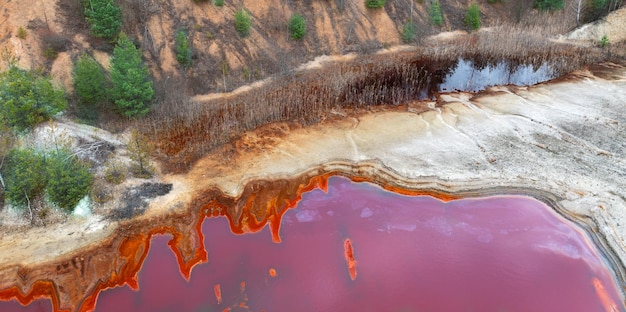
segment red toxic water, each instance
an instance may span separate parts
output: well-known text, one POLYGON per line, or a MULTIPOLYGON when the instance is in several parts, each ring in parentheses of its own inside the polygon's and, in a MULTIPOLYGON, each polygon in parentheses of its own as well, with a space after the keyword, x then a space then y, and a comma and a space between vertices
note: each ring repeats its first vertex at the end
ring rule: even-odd
POLYGON ((139 276, 140 291, 136 292, 125 286, 100 293, 95 311, 430 311, 547 311, 591 312, 596 311, 624 311, 623 300, 617 290, 612 275, 585 234, 536 199, 517 196, 501 196, 444 202, 428 196, 411 197, 395 194, 368 183, 354 183, 344 178, 334 177, 329 180, 328 193, 318 190, 306 193, 296 208, 285 213, 280 231, 282 242, 273 244, 268 228, 256 234, 233 235, 225 218, 206 219, 202 225, 210 261, 195 267, 189 281, 185 281, 177 269, 176 259, 167 244, 170 236, 156 236, 139 276))

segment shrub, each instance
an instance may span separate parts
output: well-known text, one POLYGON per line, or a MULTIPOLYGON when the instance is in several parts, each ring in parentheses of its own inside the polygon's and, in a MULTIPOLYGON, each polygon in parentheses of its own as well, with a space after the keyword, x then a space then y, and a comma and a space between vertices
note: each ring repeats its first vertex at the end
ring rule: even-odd
POLYGON ((18 29, 17 33, 17 37, 20 39, 26 39, 27 35, 27 30, 20 26, 18 29))
POLYGON ((2 174, 6 183, 5 195, 7 200, 11 203, 18 206, 26 206, 34 199, 42 195, 48 181, 47 174, 46 174, 44 157, 33 150, 27 149, 12 149, 8 154, 4 164, 2 174))
POLYGON ((84 13, 86 19, 91 26, 91 32, 93 36, 103 38, 113 39, 118 34, 121 24, 121 9, 111 0, 85 0, 84 3, 85 8, 84 13))
POLYGON ((74 89, 79 101, 80 106, 87 109, 94 109, 94 106, 105 98, 106 92, 106 80, 103 69, 97 61, 84 52, 78 59, 74 65, 73 75, 74 79, 74 89))
POLYGON ((224 0, 214 0, 214 5, 220 7, 224 5, 224 0))
POLYGON ((430 20, 433 25, 440 26, 443 24, 443 17, 439 2, 440 1, 434 1, 429 9, 429 12, 430 20))
POLYGON ((467 11, 464 19, 465 25, 469 27, 471 30, 475 30, 479 29, 481 25, 480 16, 480 10, 477 4, 473 3, 475 4, 471 4, 467 11))
POLYGON ((186 32, 182 30, 178 30, 176 37, 176 54, 179 64, 186 68, 191 65, 192 57, 192 52, 189 46, 189 42, 188 37, 186 32))
POLYGON ((402 34, 402 38, 403 42, 408 43, 413 41, 415 37, 415 27, 414 23, 411 22, 407 22, 407 23, 403 25, 402 34))
POLYGON ((306 22, 303 16, 298 14, 294 14, 290 19, 289 24, 289 29, 291 37, 291 38, 295 39, 299 39, 303 38, 306 32, 306 22))
POLYGON ((365 0, 365 4, 367 8, 383 8, 386 3, 386 0, 365 0))
POLYGON ((564 0, 534 0, 533 7, 538 9, 541 11, 550 11, 559 10, 564 8, 564 0))
POLYGON ((54 87, 48 77, 41 76, 31 71, 27 71, 20 69, 11 64, 8 69, 0 74, 0 124, 13 128, 18 131, 24 131, 36 125, 54 115, 64 110, 67 104, 63 90, 54 87))
POLYGON ((130 117, 143 117, 148 113, 150 103, 154 94, 152 81, 149 80, 149 73, 148 69, 142 60, 142 56, 141 51, 137 49, 131 40, 123 33, 119 37, 113 52, 113 56, 111 60, 111 77, 112 87, 111 94, 116 105, 125 116, 130 117))
POLYGON ((89 167, 83 162, 74 157, 67 151, 61 150, 49 157, 46 164, 48 177, 46 192, 50 201, 66 212, 71 212, 81 199, 89 193, 93 180, 93 176, 89 171, 89 167))
POLYGON ((58 54, 58 52, 52 48, 48 47, 50 48, 46 48, 43 52, 43 56, 48 59, 53 60, 57 58, 58 54))
POLYGON ((491 4, 500 3, 502 3, 502 0, 488 0, 487 2, 491 4))
POLYGON ((249 14, 246 10, 242 9, 239 9, 235 14, 235 28, 239 33, 242 37, 244 37, 248 35, 251 27, 251 18, 249 14))

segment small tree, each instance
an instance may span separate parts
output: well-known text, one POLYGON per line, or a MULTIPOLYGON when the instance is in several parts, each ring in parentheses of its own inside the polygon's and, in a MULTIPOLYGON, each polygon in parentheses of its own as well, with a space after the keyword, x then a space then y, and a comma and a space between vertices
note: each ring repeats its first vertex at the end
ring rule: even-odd
POLYGON ((367 8, 375 9, 379 8, 383 8, 386 3, 386 0, 365 0, 365 4, 367 8))
POLYGON ((476 5, 475 3, 470 5, 464 19, 465 24, 472 30, 476 30, 480 28, 481 27, 480 14, 480 10, 477 4, 476 5))
POLYGON ((434 1, 431 6, 430 5, 429 12, 430 20, 433 25, 440 26, 443 24, 443 15, 440 6, 439 1, 434 1))
POLYGON ((31 71, 26 71, 18 68, 14 65, 9 65, 9 69, 4 72, 0 73, 0 124, 9 127, 13 128, 18 131, 23 131, 36 125, 54 115, 64 110, 67 104, 63 90, 54 87, 48 77, 41 76, 31 71))
POLYGON ((146 137, 137 130, 133 130, 129 141, 127 147, 129 158, 135 162, 131 166, 131 172, 137 177, 148 178, 152 175, 154 168, 152 167, 150 159, 153 151, 153 147, 147 137, 146 137))
POLYGON ((118 34, 121 24, 121 9, 111 0, 84 0, 84 4, 85 8, 84 12, 86 20, 90 23, 92 36, 98 37, 112 39, 118 34))
POLYGON ((289 24, 289 30, 292 38, 297 40, 298 39, 302 39, 304 36, 306 32, 306 22, 303 16, 298 14, 294 14, 290 19, 289 24))
POLYGON ((403 42, 408 43, 413 41, 415 37, 415 27, 414 23, 411 22, 407 22, 407 23, 403 25, 402 34, 402 38, 403 42))
POLYGON ((79 101, 80 105, 88 109, 93 109, 95 105, 103 100, 106 94, 106 79, 103 68, 100 65, 94 58, 85 53, 83 53, 78 59, 75 64, 73 73, 74 77, 74 89, 79 101))
POLYGON ((251 18, 248 12, 244 9, 239 9, 235 14, 235 28, 239 33, 242 37, 244 37, 248 35, 251 27, 251 18))
POLYGON ((68 213, 71 212, 81 199, 89 193, 93 181, 93 177, 86 163, 82 162, 65 150, 60 150, 47 159, 47 165, 48 183, 46 188, 46 192, 50 201, 68 213))
POLYGON ((154 93, 152 82, 149 78, 149 73, 148 69, 142 60, 142 56, 141 51, 137 49, 131 40, 123 33, 119 37, 117 44, 114 49, 111 61, 111 81, 113 86, 111 93, 114 102, 121 112, 128 117, 143 117, 149 112, 149 105, 154 93))
POLYGON ((559 10, 564 8, 564 0, 534 0, 533 6, 541 11, 552 11, 559 10))
POLYGON ((45 166, 44 157, 33 150, 27 149, 13 149, 8 154, 4 165, 2 169, 2 174, 5 180, 6 185, 5 194, 8 201, 14 205, 23 206, 30 205, 31 200, 35 199, 42 195, 48 181, 45 166))
POLYGON ((186 32, 182 30, 178 30, 176 37, 176 53, 178 62, 184 67, 186 68, 191 65, 192 57, 192 52, 189 43, 188 37, 186 32))

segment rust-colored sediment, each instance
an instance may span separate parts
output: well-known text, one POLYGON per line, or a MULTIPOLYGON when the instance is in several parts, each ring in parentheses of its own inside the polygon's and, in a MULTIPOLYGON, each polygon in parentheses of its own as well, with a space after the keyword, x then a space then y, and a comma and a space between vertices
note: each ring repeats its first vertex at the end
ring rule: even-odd
POLYGON ((615 312, 619 311, 618 306, 610 297, 605 288, 601 282, 598 278, 593 278, 592 282, 594 286, 596 293, 602 304, 606 312, 615 312))
MULTIPOLYGON (((184 213, 165 215, 147 220, 138 219, 126 221, 120 226, 121 230, 103 244, 59 260, 34 267, 21 266, 5 267, 0 266, 0 289, 0 300, 16 300, 24 305, 41 298, 50 298, 54 311, 90 311, 94 309, 99 293, 105 289, 127 285, 134 289, 139 289, 137 275, 149 251, 151 239, 154 235, 169 234, 173 236, 168 244, 176 256, 181 274, 185 279, 189 279, 193 266, 208 260, 201 228, 205 217, 226 217, 234 234, 250 233, 259 231, 269 225, 273 242, 280 242, 280 227, 282 218, 286 211, 296 206, 304 193, 317 188, 327 191, 329 177, 336 175, 345 176, 357 182, 373 182, 388 190, 405 195, 430 195, 448 201, 458 197, 429 190, 409 190, 375 179, 362 177, 340 172, 325 172, 313 171, 291 179, 281 179, 272 181, 260 180, 247 183, 241 195, 237 198, 228 197, 216 188, 197 194, 184 213)), ((356 264, 350 239, 345 241, 346 258, 352 280, 356 278, 356 264)), ((222 296, 218 284, 214 290, 219 303, 222 296)), ((275 277, 277 271, 270 269, 270 276, 275 277)), ((242 282, 242 293, 246 284, 242 282)))
POLYGON ((351 280, 355 280, 357 276, 356 263, 355 259, 352 245, 351 241, 348 237, 344 242, 344 254, 348 268, 349 273, 351 278, 351 280))
POLYGON ((214 287, 214 293, 218 304, 221 304, 222 302, 221 289, 220 284, 216 284, 214 287))

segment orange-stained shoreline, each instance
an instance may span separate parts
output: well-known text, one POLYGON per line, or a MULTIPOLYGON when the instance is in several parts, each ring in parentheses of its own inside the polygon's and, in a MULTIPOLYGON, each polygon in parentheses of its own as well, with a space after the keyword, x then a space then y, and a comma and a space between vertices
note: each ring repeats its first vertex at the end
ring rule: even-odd
MULTIPOLYGON (((365 177, 343 172, 334 171, 315 175, 304 174, 290 180, 265 181, 261 180, 248 183, 239 198, 232 198, 225 195, 219 190, 208 190, 195 196, 186 213, 172 216, 164 216, 150 220, 133 219, 126 222, 126 226, 131 229, 127 232, 116 233, 110 244, 117 245, 114 250, 117 255, 108 255, 116 258, 117 267, 110 267, 93 281, 93 286, 70 298, 64 297, 58 290, 74 286, 70 281, 56 280, 51 269, 49 278, 32 281, 27 278, 24 284, 32 284, 31 290, 23 294, 17 285, 0 291, 0 300, 8 301, 14 299, 24 305, 41 298, 51 299, 54 311, 90 311, 94 309, 100 292, 107 289, 127 285, 134 289, 140 289, 137 276, 149 251, 151 239, 154 235, 169 234, 173 236, 168 244, 176 257, 180 273, 185 279, 189 280, 193 266, 208 261, 208 255, 204 245, 204 236, 202 232, 202 225, 205 218, 218 217, 227 217, 232 234, 241 234, 258 232, 268 225, 274 242, 281 242, 280 229, 282 218, 286 211, 296 207, 303 194, 317 188, 327 192, 329 178, 337 175, 346 177, 355 182, 372 182, 387 190, 404 195, 428 195, 444 201, 448 201, 464 197, 430 189, 406 189, 380 179, 365 177)), ((353 246, 349 238, 344 241, 345 256, 351 279, 355 280, 357 274, 353 246)), ((100 245, 84 252, 80 257, 87 257, 91 253, 98 253, 100 245)), ((221 292, 217 284, 214 289, 216 300, 221 301, 221 292)), ((270 276, 274 277, 277 273, 270 268, 270 276)), ((245 287, 242 283, 242 293, 245 287)))

